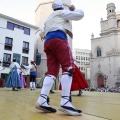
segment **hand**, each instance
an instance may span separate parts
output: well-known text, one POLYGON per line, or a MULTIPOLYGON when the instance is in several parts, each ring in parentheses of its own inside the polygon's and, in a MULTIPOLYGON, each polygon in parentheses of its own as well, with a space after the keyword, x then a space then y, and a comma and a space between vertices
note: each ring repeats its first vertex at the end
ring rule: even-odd
POLYGON ((72 4, 69 8, 70 11, 74 11, 75 10, 75 6, 73 5, 72 4))
POLYGON ((45 38, 46 37, 41 37, 42 42, 45 38))

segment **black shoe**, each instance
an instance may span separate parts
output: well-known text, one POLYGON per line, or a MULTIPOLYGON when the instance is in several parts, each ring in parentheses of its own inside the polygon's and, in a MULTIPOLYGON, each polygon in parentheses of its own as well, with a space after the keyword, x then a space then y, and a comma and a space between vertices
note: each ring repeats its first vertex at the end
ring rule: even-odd
POLYGON ((52 90, 50 90, 50 93, 56 93, 52 90))
POLYGON ((37 102, 35 106, 36 109, 43 110, 41 111, 48 112, 55 113, 57 110, 51 107, 43 106, 41 105, 37 102))
POLYGON ((58 109, 61 111, 69 115, 78 116, 79 115, 83 115, 81 113, 83 112, 80 110, 78 110, 74 108, 67 106, 62 106, 58 109))
POLYGON ((40 105, 38 102, 36 103, 35 108, 41 110, 45 112, 48 112, 55 113, 57 110, 51 107, 45 106, 42 105, 46 102, 47 102, 48 106, 49 104, 50 100, 49 102, 49 97, 47 96, 47 98, 43 97, 47 95, 42 94, 41 93, 41 97, 45 98, 46 100, 45 102, 40 105))
POLYGON ((12 91, 19 91, 17 89, 13 88, 12 87, 12 91))
POLYGON ((77 93, 77 96, 81 96, 83 92, 82 91, 79 91, 78 95, 77 93))
POLYGON ((82 111, 80 110, 78 110, 72 107, 66 106, 65 106, 69 101, 70 103, 70 98, 68 99, 66 98, 70 96, 68 96, 62 96, 62 98, 69 100, 63 105, 59 108, 59 110, 69 115, 78 116, 76 115, 81 115, 82 111))

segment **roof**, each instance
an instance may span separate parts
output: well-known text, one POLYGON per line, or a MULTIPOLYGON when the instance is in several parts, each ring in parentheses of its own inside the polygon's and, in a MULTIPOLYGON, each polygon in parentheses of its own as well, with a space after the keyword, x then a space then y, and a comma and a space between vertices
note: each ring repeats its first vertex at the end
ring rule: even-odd
POLYGON ((23 25, 30 27, 36 30, 37 29, 39 29, 39 27, 25 22, 11 17, 0 13, 0 17, 11 21, 16 22, 23 25))

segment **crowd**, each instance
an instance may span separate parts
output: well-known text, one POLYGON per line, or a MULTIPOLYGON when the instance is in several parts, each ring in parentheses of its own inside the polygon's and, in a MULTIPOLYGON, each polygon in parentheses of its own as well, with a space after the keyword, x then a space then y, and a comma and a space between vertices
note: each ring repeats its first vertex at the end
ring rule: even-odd
POLYGON ((86 91, 90 91, 103 92, 107 92, 120 93, 120 87, 114 87, 110 88, 109 86, 103 87, 98 87, 92 86, 83 90, 86 91))

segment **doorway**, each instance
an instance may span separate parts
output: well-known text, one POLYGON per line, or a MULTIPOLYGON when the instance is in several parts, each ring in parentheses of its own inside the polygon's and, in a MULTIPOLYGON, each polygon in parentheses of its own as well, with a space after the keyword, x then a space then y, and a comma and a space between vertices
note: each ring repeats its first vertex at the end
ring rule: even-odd
POLYGON ((98 87, 104 87, 105 86, 104 83, 104 77, 101 75, 99 75, 97 81, 98 87))

